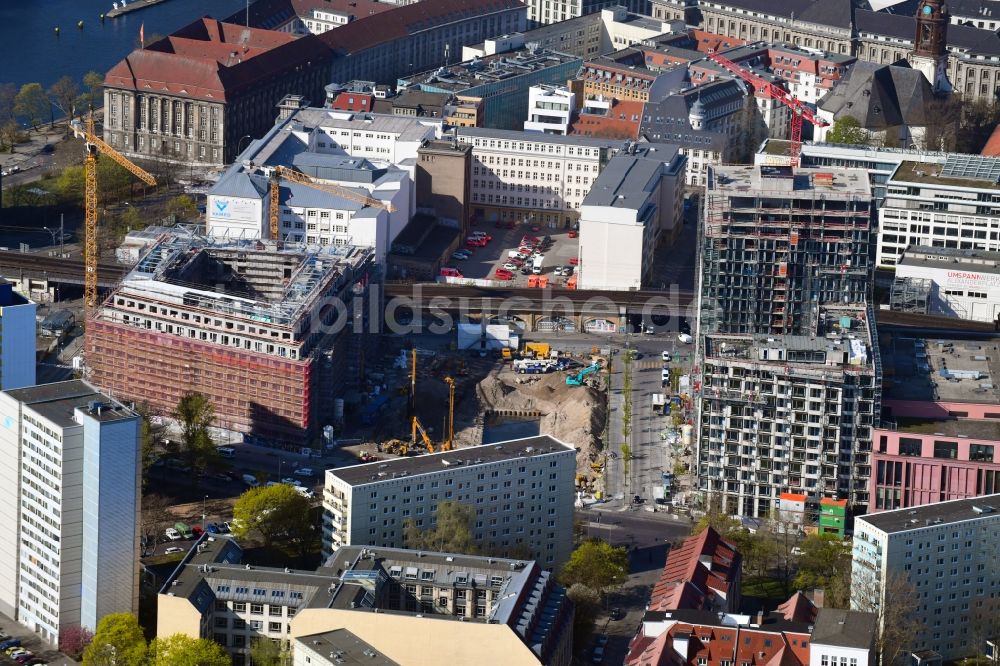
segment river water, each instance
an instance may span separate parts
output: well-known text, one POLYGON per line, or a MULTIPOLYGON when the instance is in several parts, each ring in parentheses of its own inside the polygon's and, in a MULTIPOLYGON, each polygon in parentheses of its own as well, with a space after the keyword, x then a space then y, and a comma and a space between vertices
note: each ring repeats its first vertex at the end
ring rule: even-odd
POLYGON ((246 0, 171 0, 112 19, 99 20, 99 15, 112 9, 112 0, 0 0, 0 83, 14 83, 18 86, 28 82, 38 82, 46 87, 64 75, 70 75, 79 82, 87 71, 94 70, 104 73, 137 46, 140 25, 144 23, 144 33, 148 41, 153 34, 165 35, 205 15, 223 19, 245 6, 246 0), (84 20, 84 29, 78 29, 76 23, 84 20), (60 37, 53 31, 57 25, 61 28, 60 37))

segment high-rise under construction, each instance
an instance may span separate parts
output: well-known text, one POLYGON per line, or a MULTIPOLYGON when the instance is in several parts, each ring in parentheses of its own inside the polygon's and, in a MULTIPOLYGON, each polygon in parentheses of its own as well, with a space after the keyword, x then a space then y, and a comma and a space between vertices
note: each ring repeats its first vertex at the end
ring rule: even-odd
POLYGON ((763 166, 725 166, 709 168, 702 236, 701 306, 701 333, 813 334, 820 305, 867 303, 872 281, 872 196, 867 173, 857 169, 824 169, 763 166))

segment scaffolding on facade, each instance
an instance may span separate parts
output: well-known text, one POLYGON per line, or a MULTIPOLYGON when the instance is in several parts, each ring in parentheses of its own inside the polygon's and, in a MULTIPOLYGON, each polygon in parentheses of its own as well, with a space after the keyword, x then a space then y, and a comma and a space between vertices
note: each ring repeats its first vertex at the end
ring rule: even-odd
POLYGON ((928 314, 930 297, 933 283, 930 279, 910 277, 895 277, 890 294, 890 309, 894 311, 910 313, 928 314))

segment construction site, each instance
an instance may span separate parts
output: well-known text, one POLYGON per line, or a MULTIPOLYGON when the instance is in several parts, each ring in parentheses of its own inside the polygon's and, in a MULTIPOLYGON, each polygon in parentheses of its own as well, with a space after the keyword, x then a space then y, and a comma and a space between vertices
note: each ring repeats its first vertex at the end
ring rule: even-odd
POLYGON ((275 445, 317 446, 323 428, 333 417, 337 399, 357 390, 362 381, 364 354, 371 338, 363 318, 346 325, 336 318, 347 313, 369 313, 364 304, 368 292, 363 287, 374 269, 372 250, 349 247, 305 247, 301 245, 212 239, 181 228, 151 241, 138 262, 89 319, 86 330, 86 363, 91 381, 121 399, 144 403, 158 414, 172 414, 183 394, 199 391, 212 401, 218 428, 275 445))
POLYGON ((779 166, 726 166, 710 168, 706 193, 704 234, 702 240, 702 292, 701 325, 704 332, 795 334, 809 334, 816 327, 819 303, 867 303, 872 279, 871 245, 873 240, 871 213, 871 191, 866 171, 854 169, 820 169, 779 166))
POLYGON ((399 347, 385 351, 381 361, 370 368, 367 402, 348 420, 357 427, 347 427, 348 437, 360 458, 366 461, 392 456, 413 455, 480 445, 492 425, 523 422, 538 433, 550 435, 578 448, 578 474, 590 482, 598 476, 602 466, 601 444, 607 418, 606 401, 606 360, 596 353, 564 354, 545 343, 526 343, 519 349, 481 356, 460 350, 429 350, 399 347))

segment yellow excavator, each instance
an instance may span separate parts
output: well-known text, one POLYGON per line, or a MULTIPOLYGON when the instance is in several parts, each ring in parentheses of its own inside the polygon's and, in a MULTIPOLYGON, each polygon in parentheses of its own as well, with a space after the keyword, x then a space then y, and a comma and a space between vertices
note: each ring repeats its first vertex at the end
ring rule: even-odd
POLYGON ((417 434, 419 433, 422 442, 429 453, 435 453, 435 448, 425 429, 417 416, 413 415, 411 419, 411 446, 415 447, 417 443, 417 434))

